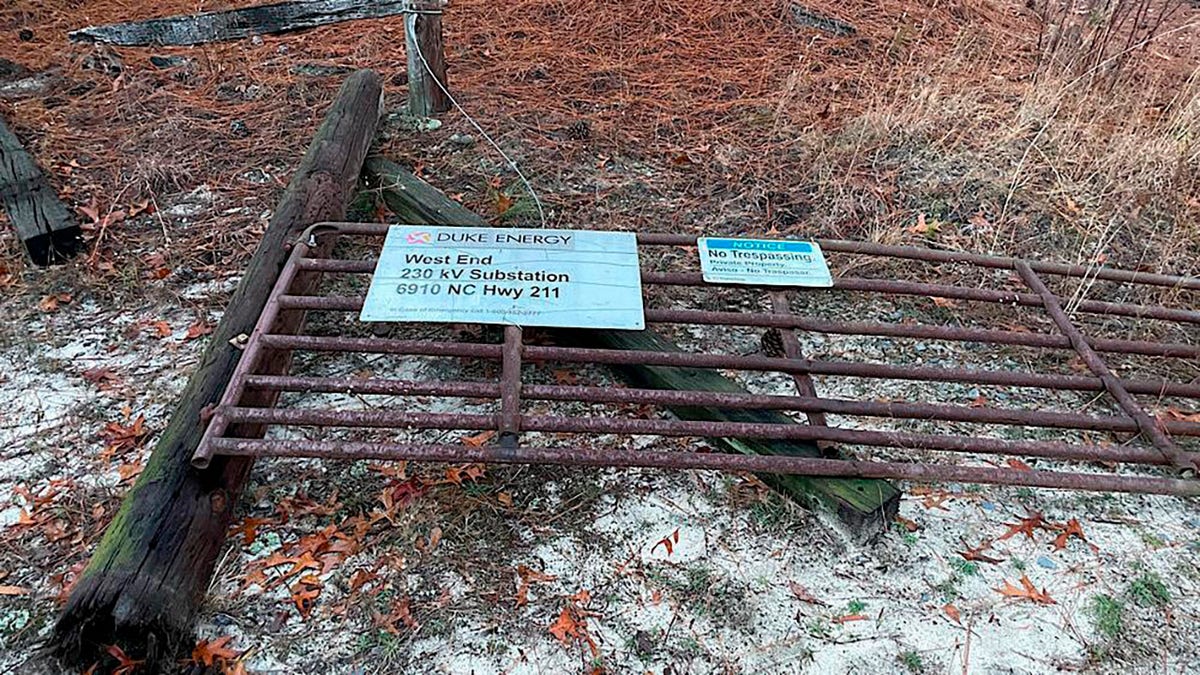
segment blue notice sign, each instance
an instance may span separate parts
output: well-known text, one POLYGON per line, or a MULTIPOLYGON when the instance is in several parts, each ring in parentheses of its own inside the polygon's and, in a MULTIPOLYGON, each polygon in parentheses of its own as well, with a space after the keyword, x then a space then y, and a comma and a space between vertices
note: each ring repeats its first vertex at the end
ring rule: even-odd
POLYGON ((820 248, 815 242, 726 238, 699 238, 698 244, 703 280, 712 283, 817 287, 831 287, 834 283, 820 248))

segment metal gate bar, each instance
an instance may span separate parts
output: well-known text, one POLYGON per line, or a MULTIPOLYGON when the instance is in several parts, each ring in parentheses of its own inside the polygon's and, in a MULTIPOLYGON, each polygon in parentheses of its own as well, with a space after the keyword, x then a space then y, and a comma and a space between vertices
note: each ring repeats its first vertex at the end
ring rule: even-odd
MULTIPOLYGON (((845 276, 834 280, 833 290, 872 292, 891 295, 908 295, 987 302, 1006 305, 1017 305, 1041 308, 1042 302, 1039 296, 1029 293, 919 282, 845 276)), ((1075 304, 1075 310, 1083 313, 1151 319, 1184 323, 1200 323, 1200 311, 1094 300, 1083 300, 1075 304)), ((306 258, 301 263, 301 269, 337 273, 373 273, 377 261, 373 259, 346 260, 306 258)), ((646 284, 670 286, 676 285, 689 286, 706 285, 699 273, 666 273, 647 271, 641 276, 646 284)))
MULTIPOLYGON (((1200 495, 1200 481, 1161 476, 1163 466, 1191 479, 1200 454, 1182 449, 1173 438, 1200 437, 1200 423, 1182 419, 1153 420, 1135 396, 1200 399, 1200 385, 1163 378, 1116 377, 1099 353, 1151 357, 1158 368, 1171 366, 1163 359, 1200 357, 1200 348, 1189 344, 1083 336, 1038 274, 1161 288, 1200 290, 1200 279, 854 242, 817 240, 828 253, 961 264, 1016 273, 1032 293, 887 279, 840 278, 834 291, 888 295, 926 295, 1042 309, 1062 335, 956 326, 814 319, 793 313, 790 292, 819 293, 824 290, 730 286, 748 294, 759 293, 771 312, 719 312, 685 309, 648 309, 647 323, 781 329, 783 357, 682 352, 632 351, 527 344, 520 327, 506 326, 502 343, 274 334, 280 311, 358 312, 362 297, 292 294, 296 271, 341 275, 371 273, 375 260, 309 257, 318 236, 375 237, 386 233, 386 225, 326 224, 314 227, 295 247, 193 460, 202 467, 216 454, 278 455, 444 461, 524 462, 598 466, 650 466, 989 483, 1186 495, 1200 495), (924 339, 1073 351, 1088 365, 1092 376, 951 367, 911 366, 804 358, 796 329, 830 334, 924 339), (913 402, 864 401, 819 397, 811 379, 812 375, 971 384, 1107 394, 1116 403, 1117 415, 913 402), (592 439, 599 434, 667 438, 754 437, 912 450, 1040 458, 1037 471, 937 463, 770 457, 597 447, 592 439), (791 377, 798 395, 661 390, 575 384, 544 385, 525 381, 523 375, 544 362, 616 365, 655 365, 782 373, 791 377), (500 361, 499 377, 491 381, 438 381, 256 374, 264 351, 384 354, 500 361), (451 398, 493 402, 496 412, 486 414, 316 408, 260 408, 241 405, 243 394, 267 391, 451 398), (427 430, 496 431, 495 446, 384 442, 371 444, 360 440, 241 439, 228 436, 243 424, 396 430, 401 435, 427 430), (1005 439, 957 433, 931 433, 827 426, 825 415, 974 425, 1136 435, 1119 443, 1005 439), (631 416, 629 406, 692 406, 790 411, 809 415, 810 425, 641 419, 631 416), (524 410, 526 401, 608 407, 598 410, 532 414, 524 410), (1118 463, 1120 468, 1067 471, 1053 462, 1118 463), (573 436, 567 447, 544 447, 562 434, 573 436)), ((1200 322, 1200 313, 1188 309, 1085 299, 1072 305, 1077 313, 1168 321, 1179 330, 1200 322)), ((709 287, 694 270, 643 270, 643 283, 651 301, 659 288, 687 286, 704 293, 709 287)), ((694 236, 638 235, 640 247, 695 246, 694 236)), ((657 266, 671 265, 670 256, 654 256, 657 266)))
MULTIPOLYGON (((802 359, 648 351, 566 348, 526 345, 522 353, 533 360, 614 365, 651 365, 726 369, 905 380, 951 382, 970 384, 1103 392, 1105 388, 1102 380, 1096 377, 957 368, 941 368, 802 359)), ((313 351, 386 353, 419 356, 449 356, 473 358, 499 358, 502 350, 492 345, 356 338, 298 336, 269 334, 262 337, 263 343, 273 348, 313 351)), ((1200 385, 1148 379, 1122 380, 1120 384, 1132 393, 1155 396, 1200 399, 1200 385)))
MULTIPOLYGON (((827 334, 928 339, 1056 349, 1073 351, 1074 347, 1066 336, 1053 334, 944 326, 897 324, 860 321, 852 322, 823 320, 764 313, 719 312, 702 310, 663 310, 647 309, 644 316, 647 323, 667 323, 795 329, 827 334)), ((1093 349, 1102 352, 1176 358, 1200 358, 1200 346, 1178 343, 1160 343, 1151 341, 1114 339, 1086 339, 1093 349)), ((279 298, 282 307, 289 309, 359 312, 362 307, 364 296, 328 296, 324 297, 285 295, 279 298)))

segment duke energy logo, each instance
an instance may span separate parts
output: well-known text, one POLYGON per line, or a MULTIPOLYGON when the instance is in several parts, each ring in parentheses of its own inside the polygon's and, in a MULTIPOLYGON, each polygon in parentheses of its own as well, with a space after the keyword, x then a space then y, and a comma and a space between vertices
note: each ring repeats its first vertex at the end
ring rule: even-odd
POLYGON ((432 234, 429 232, 419 232, 411 232, 406 235, 406 243, 412 245, 421 244, 425 245, 432 244, 432 234))

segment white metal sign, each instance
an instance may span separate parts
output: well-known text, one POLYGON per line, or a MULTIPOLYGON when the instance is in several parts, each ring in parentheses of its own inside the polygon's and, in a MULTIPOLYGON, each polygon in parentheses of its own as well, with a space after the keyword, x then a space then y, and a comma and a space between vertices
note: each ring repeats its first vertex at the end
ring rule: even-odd
POLYGON ((727 238, 699 238, 698 244, 703 280, 712 283, 821 287, 832 287, 833 281, 820 247, 815 242, 727 238))
POLYGON ((390 227, 359 318, 366 322, 459 322, 583 328, 644 329, 644 315, 636 237, 631 233, 538 229, 401 226, 390 227))

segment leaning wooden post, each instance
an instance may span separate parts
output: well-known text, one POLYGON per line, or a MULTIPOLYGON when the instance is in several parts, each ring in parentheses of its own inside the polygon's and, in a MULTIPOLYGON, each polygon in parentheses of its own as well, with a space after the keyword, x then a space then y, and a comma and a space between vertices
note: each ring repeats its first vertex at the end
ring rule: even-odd
POLYGON ((161 663, 170 658, 188 633, 230 526, 235 504, 252 463, 244 458, 219 458, 205 471, 196 470, 189 464, 205 428, 207 409, 218 401, 241 354, 235 344, 240 336, 250 333, 288 256, 291 242, 310 224, 343 218, 382 111, 382 84, 377 74, 366 69, 349 76, 290 182, 216 330, 145 467, 80 576, 57 623, 52 645, 60 656, 87 665, 108 645, 117 644, 129 655, 161 663))
POLYGON ((412 9, 405 17, 405 28, 408 81, 408 98, 410 114, 417 117, 428 117, 449 110, 451 106, 448 89, 442 30, 442 9, 444 2, 430 3, 413 3, 412 9))

